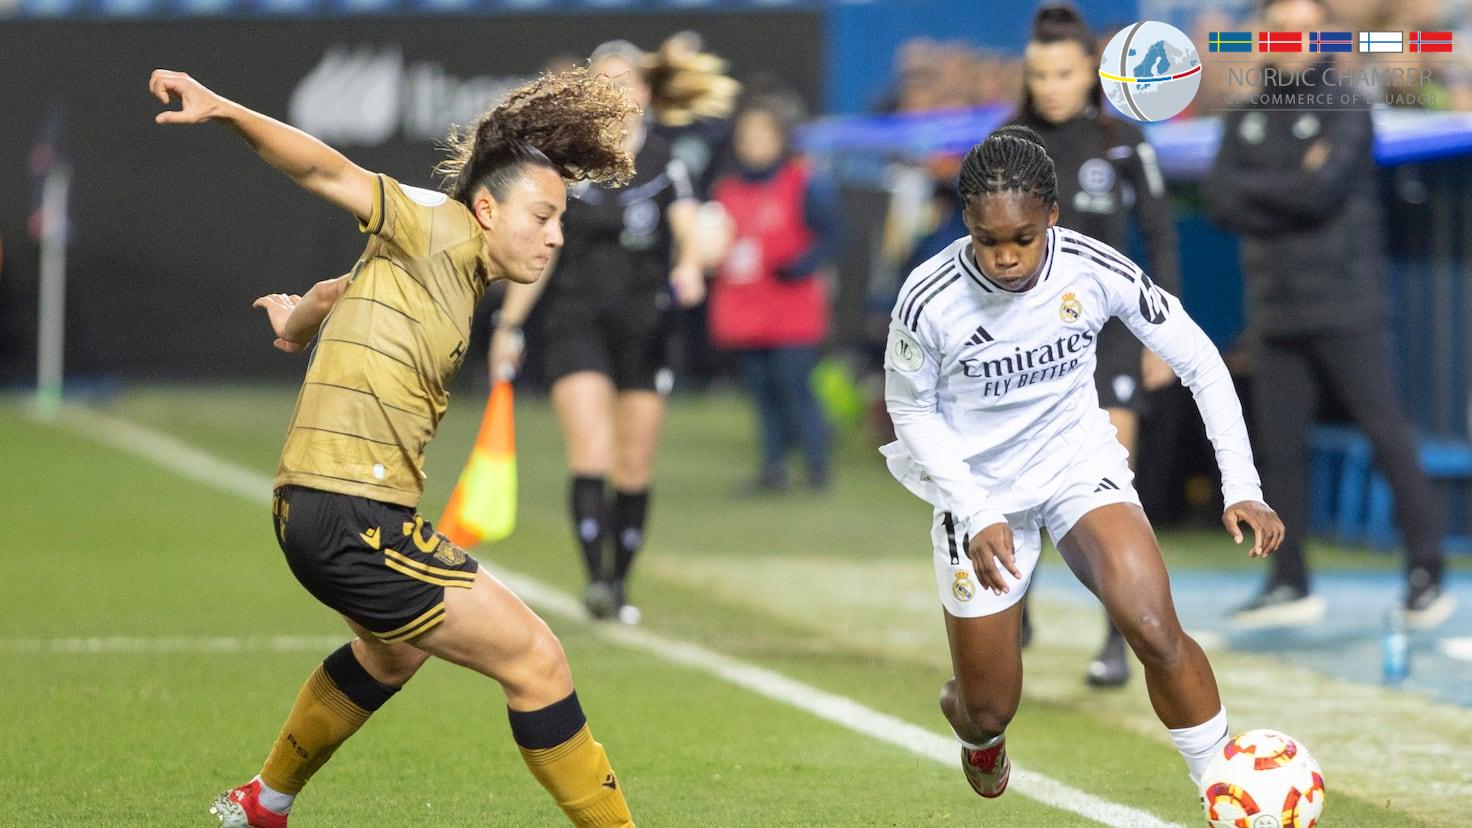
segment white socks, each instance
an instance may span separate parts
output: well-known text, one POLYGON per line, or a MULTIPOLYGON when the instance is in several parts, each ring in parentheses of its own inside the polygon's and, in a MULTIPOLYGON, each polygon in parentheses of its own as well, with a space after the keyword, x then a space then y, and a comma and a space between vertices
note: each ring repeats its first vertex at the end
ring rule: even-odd
POLYGON ((1005 738, 1005 734, 1000 734, 980 744, 974 744, 963 739, 953 730, 953 734, 955 734, 958 742, 965 748, 969 750, 985 750, 993 747, 1002 742, 1005 738))
POLYGON ((1203 723, 1190 727, 1168 730, 1170 738, 1183 757, 1187 765, 1192 781, 1199 786, 1201 778, 1209 762, 1230 738, 1225 710, 1223 706, 1215 716, 1203 723))
POLYGON ((296 795, 278 792, 267 785, 259 775, 255 778, 260 784, 260 790, 259 801, 261 805, 271 812, 281 815, 288 815, 296 795))

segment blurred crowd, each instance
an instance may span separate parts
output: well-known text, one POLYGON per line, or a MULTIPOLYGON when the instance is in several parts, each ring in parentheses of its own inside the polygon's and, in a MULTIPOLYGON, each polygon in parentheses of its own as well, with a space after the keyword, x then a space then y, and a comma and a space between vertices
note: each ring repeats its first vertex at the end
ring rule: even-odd
MULTIPOLYGON (((1323 0, 1326 28, 1345 31, 1452 31, 1455 46, 1451 54, 1428 54, 1408 51, 1391 55, 1353 52, 1339 56, 1348 70, 1386 64, 1391 61, 1396 68, 1426 71, 1431 79, 1431 88, 1388 88, 1365 90, 1390 107, 1460 111, 1472 111, 1472 22, 1472 5, 1464 0, 1323 0)), ((1239 18, 1206 9, 1198 15, 1188 33, 1196 44, 1206 44, 1211 31, 1251 31, 1268 30, 1261 13, 1239 18)), ((1203 113, 1231 103, 1235 93, 1226 85, 1226 73, 1210 71, 1211 62, 1225 57, 1203 50, 1201 54, 1205 70, 1194 110, 1203 113)))
MULTIPOLYGON (((976 47, 965 40, 938 40, 922 37, 906 41, 896 52, 889 89, 874 105, 875 111, 915 113, 1018 101, 1023 88, 1023 60, 1021 55, 976 47)), ((1428 70, 1440 94, 1428 96, 1402 95, 1391 105, 1472 112, 1472 3, 1463 0, 1324 0, 1329 25, 1337 31, 1452 31, 1457 48, 1449 55, 1404 52, 1393 56, 1397 67, 1428 70)), ((1235 15, 1207 8, 1197 13, 1187 30, 1207 67, 1224 57, 1205 49, 1212 31, 1266 31, 1260 14, 1235 15)), ((1193 108, 1185 114, 1206 114, 1230 102, 1232 95, 1224 73, 1207 70, 1193 108)), ((1344 56, 1349 67, 1384 63, 1388 56, 1354 53, 1344 56)), ((1100 51, 1117 30, 1117 26, 1096 31, 1100 51)))
MULTIPOLYGON (((873 437, 889 436, 877 380, 890 307, 907 273, 966 232, 954 183, 960 158, 949 154, 895 161, 884 176, 888 215, 858 219, 847 202, 842 231, 827 170, 796 153, 791 137, 805 108, 777 83, 744 90, 728 109, 673 121, 655 109, 653 123, 691 163, 702 207, 693 238, 708 278, 710 301, 686 303, 673 364, 688 377, 737 376, 749 392, 757 418, 754 491, 787 489, 787 454, 800 449, 810 485, 821 489, 830 481, 829 444, 841 394, 817 397, 823 355, 844 364, 851 399, 867 379, 873 437), (830 338, 835 296, 860 284, 868 304, 867 321, 830 338), (843 247, 867 249, 869 273, 856 275, 843 247)), ((1243 374, 1267 377, 1250 399, 1261 431, 1271 432, 1263 462, 1269 497, 1284 513, 1295 541, 1279 553, 1263 591, 1235 614, 1244 623, 1307 623, 1321 615, 1301 546, 1307 528, 1308 458, 1301 455, 1319 392, 1366 403, 1349 411, 1388 468, 1409 547, 1407 610, 1418 613, 1441 604, 1441 522, 1416 457, 1414 428, 1392 394, 1392 333, 1384 303, 1385 264, 1368 104, 1323 114, 1259 108, 1222 82, 1228 73, 1207 71, 1191 115, 1227 113, 1224 148, 1211 173, 1207 217, 1242 240, 1249 352, 1271 352, 1272 373, 1238 359, 1243 374), (1335 286, 1354 273, 1362 308, 1351 314, 1335 286), (1302 364, 1301 376, 1281 376, 1283 366, 1302 364), (1326 354, 1355 354, 1351 362, 1327 360, 1326 354), (1258 216, 1268 227, 1237 219, 1258 216)), ((1175 215, 1152 146, 1132 121, 1120 118, 1105 105, 1097 77, 1098 58, 1113 31, 1099 31, 1067 5, 1039 9, 1023 56, 1004 55, 955 41, 910 40, 895 54, 894 77, 877 110, 909 114, 1001 104, 1011 121, 1039 131, 1057 165, 1062 223, 1128 252, 1133 237, 1157 282, 1179 292, 1175 215)), ((1468 4, 1455 0, 1379 3, 1362 0, 1269 0, 1247 18, 1202 11, 1190 28, 1197 45, 1212 31, 1456 31, 1468 17, 1468 4)), ((1113 357, 1100 344, 1099 397, 1133 457, 1136 435, 1183 434, 1179 421, 1195 415, 1165 364, 1124 333, 1113 357)), ((1472 109, 1466 49, 1449 55, 1395 54, 1394 65, 1425 69, 1434 84, 1407 98, 1442 108, 1472 109)), ((1378 54, 1305 54, 1251 55, 1291 73, 1320 61, 1336 61, 1342 72, 1391 61, 1378 54)), ((1397 90, 1360 86, 1353 91, 1378 108, 1397 90)), ((675 48, 696 55, 704 47, 694 35, 682 35, 675 48)), ((1116 663, 1122 650, 1113 634, 1100 659, 1116 663)), ((1155 467, 1141 485, 1165 474, 1155 467)))

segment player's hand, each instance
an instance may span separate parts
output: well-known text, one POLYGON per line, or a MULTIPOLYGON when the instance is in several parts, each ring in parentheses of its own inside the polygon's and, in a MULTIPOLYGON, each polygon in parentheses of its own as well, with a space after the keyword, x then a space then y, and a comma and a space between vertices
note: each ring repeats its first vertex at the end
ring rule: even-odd
POLYGON ((676 300, 682 308, 691 308, 697 306, 704 300, 706 293, 706 285, 704 273, 699 266, 691 264, 682 264, 676 266, 670 273, 670 283, 676 300))
POLYGON ((1222 519, 1228 533, 1238 545, 1245 539, 1239 524, 1246 523, 1253 535, 1253 544, 1248 557, 1265 557, 1277 549, 1283 541, 1285 530, 1283 523, 1275 511, 1263 503, 1249 500, 1230 505, 1224 512, 1222 519))
POLYGON ((1022 575, 1016 564, 1013 534, 1009 524, 1000 522, 986 527, 978 534, 970 539, 967 548, 967 554, 971 560, 981 586, 998 594, 1010 591, 999 565, 1020 581, 1022 575))
POLYGON ((166 110, 157 114, 155 119, 158 124, 187 124, 202 123, 218 116, 222 108, 223 99, 185 73, 169 70, 155 69, 149 80, 149 92, 166 105, 177 99, 182 103, 179 110, 166 110))
POLYGON ((300 295, 276 293, 260 297, 254 301, 252 307, 264 309, 276 337, 273 344, 276 348, 289 353, 295 353, 301 351, 304 345, 285 338, 286 326, 292 311, 303 299, 300 295))
POLYGON ((492 382, 512 379, 518 372, 524 360, 524 338, 519 328, 499 327, 493 331, 488 360, 488 364, 492 382))
POLYGON ((1177 379, 1173 370, 1166 361, 1149 349, 1144 349, 1142 355, 1141 371, 1142 385, 1148 391, 1155 391, 1169 386, 1177 379))

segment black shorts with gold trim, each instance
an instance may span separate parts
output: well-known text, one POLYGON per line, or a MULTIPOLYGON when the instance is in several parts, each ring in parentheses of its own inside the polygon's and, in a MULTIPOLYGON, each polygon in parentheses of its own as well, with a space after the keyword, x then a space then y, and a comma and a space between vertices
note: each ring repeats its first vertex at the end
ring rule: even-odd
POLYGON ((291 485, 276 489, 273 507, 276 536, 295 578, 319 601, 370 630, 383 642, 406 641, 429 630, 445 619, 445 588, 471 588, 479 563, 433 529, 431 524, 411 508, 359 497, 291 485))

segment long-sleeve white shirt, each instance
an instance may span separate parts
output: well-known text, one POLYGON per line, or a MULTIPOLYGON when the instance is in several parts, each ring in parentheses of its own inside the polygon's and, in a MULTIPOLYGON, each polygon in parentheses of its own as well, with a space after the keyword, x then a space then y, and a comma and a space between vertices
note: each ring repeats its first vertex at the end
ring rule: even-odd
POLYGON ((882 449, 895 476, 917 495, 961 520, 968 534, 1046 501, 1062 482, 1064 472, 1102 439, 1113 439, 1107 413, 1100 408, 1094 381, 1097 333, 1111 317, 1120 317, 1144 344, 1163 358, 1192 392, 1217 456, 1226 504, 1263 499, 1239 402, 1228 372, 1216 348, 1171 295, 1157 287, 1135 263, 1102 242, 1056 226, 1048 231, 1041 273, 1033 288, 1012 293, 985 277, 975 260, 968 237, 962 237, 912 272, 903 285, 892 316, 885 361, 887 406, 899 439, 882 449))

